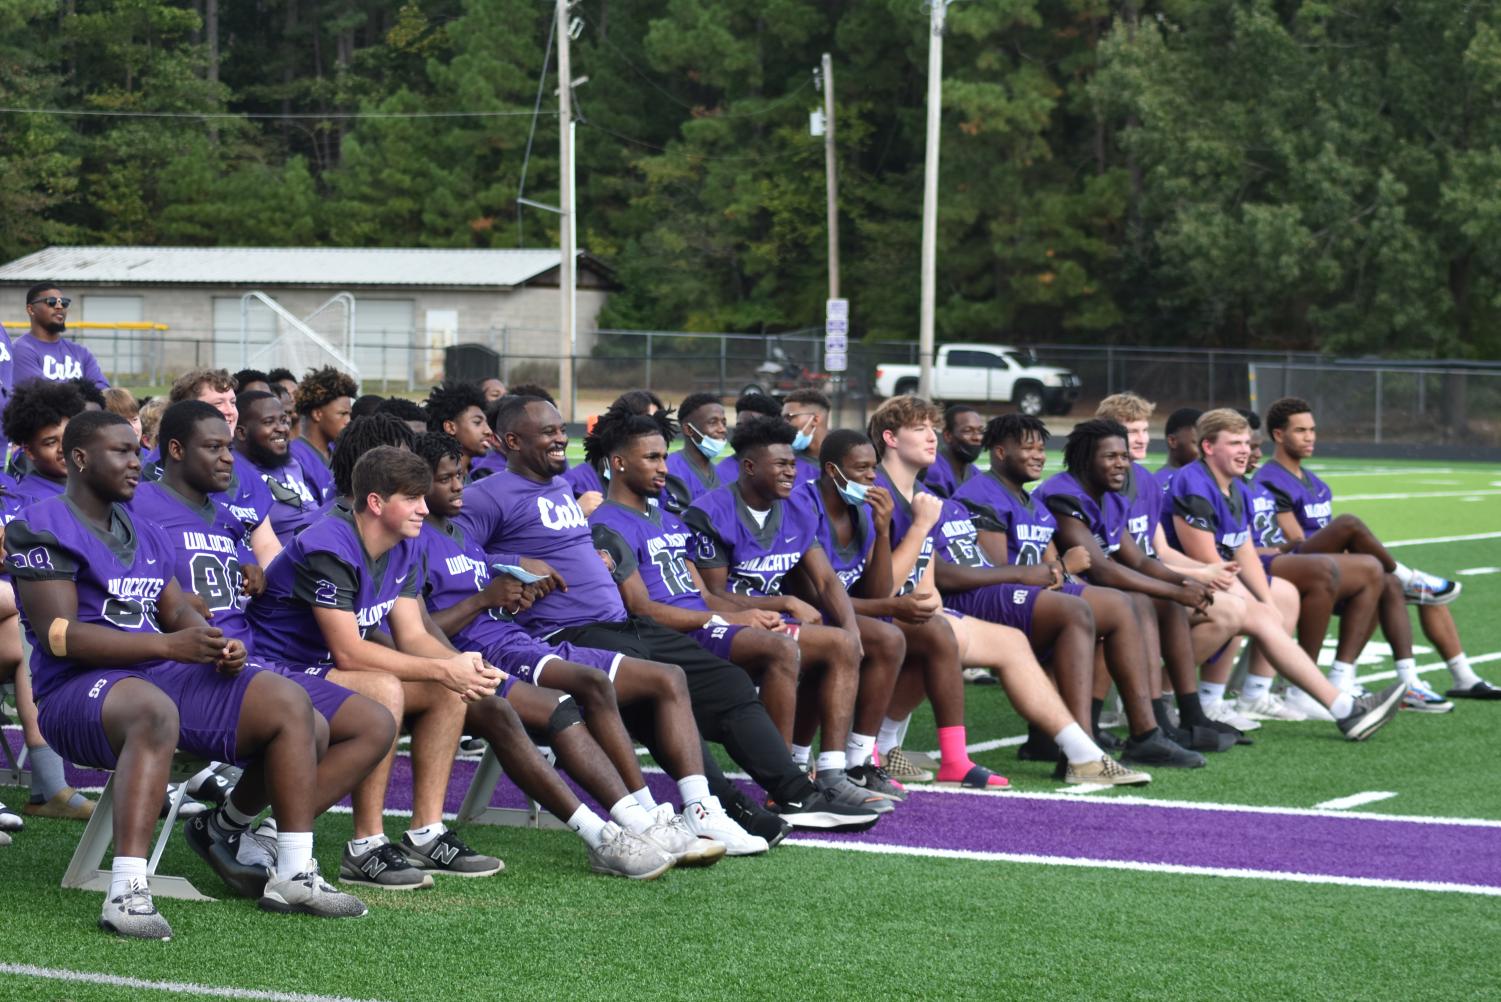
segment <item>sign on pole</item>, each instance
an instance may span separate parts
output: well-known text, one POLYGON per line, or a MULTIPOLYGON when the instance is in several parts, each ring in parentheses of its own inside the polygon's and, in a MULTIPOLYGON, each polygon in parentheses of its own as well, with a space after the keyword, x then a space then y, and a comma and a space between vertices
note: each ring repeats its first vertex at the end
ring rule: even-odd
POLYGON ((827 372, 833 373, 846 371, 848 367, 848 326, 849 304, 847 299, 826 299, 825 345, 824 350, 824 367, 827 372))

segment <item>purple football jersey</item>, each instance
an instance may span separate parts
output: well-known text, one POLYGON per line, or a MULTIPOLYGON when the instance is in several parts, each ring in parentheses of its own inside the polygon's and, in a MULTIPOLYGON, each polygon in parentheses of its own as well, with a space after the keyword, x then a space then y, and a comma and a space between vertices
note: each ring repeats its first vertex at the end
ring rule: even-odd
POLYGON ((606 489, 605 485, 599 473, 589 463, 581 463, 570 467, 562 475, 562 479, 569 483, 576 498, 591 491, 604 494, 606 489))
POLYGON ((247 533, 253 531, 270 513, 273 503, 272 495, 259 470, 241 452, 233 451, 234 464, 230 482, 225 491, 210 495, 213 499, 226 507, 245 526, 247 533))
POLYGON ((732 455, 718 461, 715 465, 715 470, 721 486, 729 484, 738 480, 739 468, 739 460, 732 455))
POLYGON ((1278 512, 1293 512, 1305 535, 1310 536, 1329 524, 1332 517, 1332 493, 1327 484, 1306 468, 1301 469, 1301 476, 1292 473, 1274 460, 1260 465, 1253 478, 1268 490, 1276 501, 1278 512))
POLYGON ((843 502, 850 511, 853 530, 849 543, 841 548, 829 520, 826 505, 817 481, 800 483, 794 490, 787 503, 803 510, 817 521, 817 537, 841 583, 847 591, 859 582, 864 573, 875 544, 875 534, 869 506, 864 504, 855 506, 843 502))
POLYGON ((455 521, 492 562, 515 563, 518 555, 544 560, 565 579, 567 590, 555 590, 516 617, 518 625, 534 636, 544 636, 567 627, 624 620, 627 613, 609 572, 594 547, 588 523, 568 483, 559 476, 540 484, 507 469, 480 480, 464 492, 464 504, 455 521))
POLYGON ((172 570, 181 587, 200 596, 212 614, 209 624, 222 630, 226 636, 241 640, 253 655, 254 647, 245 612, 247 601, 241 591, 241 565, 256 562, 247 545, 248 530, 242 521, 210 496, 202 507, 192 507, 188 501, 163 483, 142 483, 127 508, 137 520, 164 529, 176 552, 172 570))
POLYGON ((64 493, 66 486, 66 479, 56 480, 34 471, 21 478, 16 487, 16 494, 20 501, 23 509, 41 501, 60 496, 64 493))
MULTIPOLYGON (((467 539, 462 528, 451 521, 441 528, 429 523, 425 524, 417 540, 421 564, 423 598, 429 610, 445 610, 483 590, 492 578, 483 549, 467 539)), ((518 639, 528 644, 535 642, 500 609, 490 609, 478 615, 451 639, 457 649, 490 652, 499 647, 516 643, 518 639)))
POLYGON ((334 496, 335 490, 332 474, 328 462, 305 437, 298 436, 289 443, 289 450, 292 456, 300 464, 302 475, 314 491, 315 498, 320 504, 329 500, 334 496))
POLYGON ((951 462, 951 452, 940 442, 937 456, 934 463, 925 470, 921 478, 923 482, 933 493, 946 498, 955 496, 958 489, 975 478, 977 471, 973 463, 964 465, 962 477, 956 477, 951 462))
POLYGON ((17 480, 0 471, 0 525, 6 525, 21 513, 25 502, 19 493, 17 480))
MULTIPOLYGON (((111 532, 103 532, 85 523, 67 497, 59 497, 34 504, 6 528, 7 567, 16 580, 73 580, 77 593, 76 620, 129 632, 161 632, 157 619, 157 600, 173 577, 174 551, 164 531, 144 519, 135 519, 120 505, 111 505, 111 532)), ((39 704, 79 666, 52 654, 48 645, 38 642, 38 635, 23 606, 20 614, 32 652, 30 663, 35 694, 39 704)), ((152 661, 131 666, 145 671, 172 662, 152 661)))
POLYGON ((727 568, 729 590, 737 594, 762 597, 780 595, 783 576, 798 565, 805 552, 820 545, 817 539, 817 517, 783 502, 774 503, 763 525, 759 525, 741 496, 737 483, 706 494, 683 512, 683 520, 693 533, 692 558, 699 567, 727 568))
POLYGON ((615 564, 614 579, 618 584, 638 571, 652 601, 696 611, 707 611, 707 607, 686 566, 691 532, 674 513, 663 509, 660 504, 649 503, 645 514, 614 501, 606 500, 589 518, 594 546, 609 553, 615 564))
MULTIPOLYGON (((722 486, 721 480, 714 464, 710 463, 707 470, 703 470, 692 462, 682 449, 669 455, 667 463, 669 482, 674 478, 682 485, 682 498, 686 506, 705 494, 722 486)), ((697 448, 690 443, 685 445, 684 449, 697 448)))
POLYGON ((477 480, 493 474, 506 468, 507 462, 505 454, 497 449, 493 449, 482 456, 472 459, 470 465, 468 473, 470 480, 477 480))
POLYGON ((965 506, 979 531, 1004 533, 1007 543, 1007 559, 1010 564, 1029 565, 1041 563, 1056 530, 1056 519, 1042 501, 1024 491, 1019 496, 1003 483, 993 470, 970 478, 955 492, 954 499, 965 506))
POLYGON ((1287 540, 1277 520, 1277 502, 1275 497, 1263 483, 1253 478, 1244 478, 1242 482, 1251 506, 1251 527, 1252 539, 1258 548, 1280 547, 1286 544, 1287 540))
POLYGON ((1127 501, 1120 493, 1105 491, 1098 503, 1091 497, 1073 475, 1065 472, 1057 474, 1043 483, 1032 495, 1034 502, 1045 504, 1057 519, 1070 518, 1077 519, 1086 525, 1103 552, 1108 555, 1118 550, 1125 535, 1129 517, 1127 501))
MULTIPOLYGON (((3 324, 0 324, 0 414, 8 404, 12 389, 16 384, 14 380, 14 354, 12 342, 3 324)), ((9 442, 5 435, 2 427, 0 427, 0 462, 8 454, 9 442)))
POLYGON ((249 605, 249 620, 257 636, 257 655, 289 665, 311 666, 329 664, 333 661, 313 613, 314 605, 354 613, 363 637, 381 625, 399 597, 417 597, 421 581, 416 540, 404 539, 377 560, 370 560, 358 535, 352 512, 338 508, 296 536, 266 569, 266 590, 249 605))
POLYGON ((978 530, 967 508, 961 502, 951 499, 944 499, 940 517, 932 532, 935 542, 935 549, 940 557, 959 566, 981 569, 994 567, 978 544, 978 530))
POLYGON ((1145 466, 1133 462, 1127 472, 1126 480, 1121 492, 1127 502, 1129 519, 1128 530, 1139 549, 1148 556, 1156 556, 1153 540, 1157 527, 1161 522, 1167 502, 1153 475, 1145 466))
POLYGON ((60 338, 55 342, 44 342, 27 334, 12 344, 14 385, 18 386, 33 379, 39 378, 51 381, 61 381, 87 377, 102 390, 110 385, 89 349, 66 338, 60 338))
MULTIPOLYGON (((1174 478, 1172 501, 1174 514, 1182 518, 1190 526, 1210 532, 1214 536, 1216 547, 1221 559, 1232 560, 1236 550, 1250 538, 1250 513, 1245 488, 1237 478, 1230 483, 1230 496, 1223 495, 1203 459, 1181 469, 1174 478)), ((1164 527, 1170 542, 1181 551, 1175 520, 1164 527)))
MULTIPOLYGON (((884 469, 877 469, 877 484, 887 490, 893 498, 893 512, 890 533, 891 547, 895 550, 911 528, 913 522, 911 504, 892 482, 884 469)), ((924 537, 914 566, 897 594, 904 595, 913 592, 925 573, 933 557, 934 549, 934 535, 930 533, 924 537)), ((928 492, 919 480, 914 487, 914 493, 928 492)))
POLYGON ((317 486, 308 478, 302 465, 296 458, 291 458, 282 466, 262 467, 246 459, 246 466, 257 474, 267 492, 272 529, 284 547, 299 533, 317 519, 324 502, 317 486))

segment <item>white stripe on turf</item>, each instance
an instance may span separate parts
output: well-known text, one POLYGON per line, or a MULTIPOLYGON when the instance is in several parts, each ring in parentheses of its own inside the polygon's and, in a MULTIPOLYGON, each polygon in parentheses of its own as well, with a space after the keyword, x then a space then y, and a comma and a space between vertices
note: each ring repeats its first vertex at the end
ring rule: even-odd
POLYGON ((1387 791, 1367 791, 1339 798, 1335 798, 1315 805, 1317 809, 1332 810, 1343 810, 1396 797, 1398 793, 1387 791))
POLYGON ((119 975, 43 967, 29 964, 0 963, 0 973, 51 980, 224 998, 252 1000, 267 1002, 361 1002, 347 997, 306 993, 213 986, 187 982, 155 981, 119 975))
POLYGON ((1488 886, 1439 882, 1402 880, 1216 867, 1012 853, 998 853, 796 838, 785 841, 784 846, 811 847, 877 854, 1048 865, 1267 880, 1302 883, 1501 896, 1501 888, 1488 886))
POLYGON ((1341 495, 1339 501, 1341 505, 1354 501, 1372 501, 1451 498, 1501 495, 1501 490, 1455 490, 1449 491, 1400 492, 1396 493, 1361 494, 1341 495))
POLYGON ((1488 532, 1481 533, 1402 540, 1386 542, 1383 544, 1386 548, 1401 547, 1457 542, 1485 540, 1501 538, 1501 532, 1488 532))
MULTIPOLYGON (((1363 684, 1373 682, 1387 681, 1398 677, 1394 669, 1361 676, 1356 680, 1363 684)), ((1469 663, 1473 665, 1486 663, 1501 660, 1501 652, 1492 652, 1485 654, 1469 657, 1469 663)), ((1447 664, 1442 662, 1426 665, 1417 668, 1417 673, 1421 675, 1442 670, 1447 670, 1447 664)))

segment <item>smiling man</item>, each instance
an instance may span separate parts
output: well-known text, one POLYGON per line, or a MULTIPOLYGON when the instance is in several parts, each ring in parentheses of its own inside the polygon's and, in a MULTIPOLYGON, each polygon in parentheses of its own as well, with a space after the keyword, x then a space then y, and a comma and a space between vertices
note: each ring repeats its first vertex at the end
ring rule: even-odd
POLYGON ((53 381, 61 381, 82 378, 88 379, 102 389, 110 385, 89 349, 63 336, 67 328, 67 316, 72 299, 63 295, 55 283, 40 283, 27 290, 26 308, 31 324, 28 334, 14 342, 13 385, 20 385, 37 378, 53 381))
POLYGON ((269 499, 262 499, 276 545, 275 550, 256 543, 257 556, 264 565, 317 516, 321 503, 321 490, 308 477, 301 463, 292 453, 289 446, 290 420, 280 398, 272 393, 253 390, 236 398, 240 417, 234 432, 237 467, 243 471, 241 482, 251 476, 260 480, 269 493, 269 499))

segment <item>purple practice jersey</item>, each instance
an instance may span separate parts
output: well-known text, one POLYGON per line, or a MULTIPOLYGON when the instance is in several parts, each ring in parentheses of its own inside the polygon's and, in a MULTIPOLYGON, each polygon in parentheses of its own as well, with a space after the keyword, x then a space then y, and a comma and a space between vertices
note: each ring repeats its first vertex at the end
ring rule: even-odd
POLYGON ((645 514, 615 501, 606 500, 589 518, 594 546, 610 555, 615 565, 613 576, 618 585, 638 571, 652 601, 695 611, 707 611, 707 607, 686 565, 691 534, 686 525, 673 513, 654 503, 649 503, 645 514))
POLYGON ((331 664, 332 658, 312 610, 315 606, 354 613, 362 638, 381 626, 399 597, 417 597, 421 583, 417 541, 405 538, 378 559, 370 559, 357 532, 352 512, 336 509, 296 536, 266 569, 266 590, 249 605, 249 619, 257 637, 257 656, 287 665, 312 666, 331 664))
POLYGON ((1127 472, 1125 484, 1120 492, 1127 501, 1129 519, 1128 530, 1137 546, 1142 552, 1150 556, 1156 555, 1153 539, 1168 504, 1154 475, 1142 464, 1133 462, 1127 472))
POLYGON ((817 538, 846 591, 855 586, 863 576, 874 547, 875 535, 869 505, 850 505, 841 501, 849 510, 853 530, 848 544, 840 547, 817 481, 800 483, 794 490, 787 503, 801 509, 817 520, 817 538))
MULTIPOLYGON (((273 531, 284 547, 290 540, 317 519, 324 502, 317 486, 308 478, 302 465, 296 458, 290 458, 281 466, 262 467, 245 458, 245 466, 257 476, 267 491, 262 501, 267 503, 268 511, 273 531)), ((237 453, 237 470, 242 456, 237 453)))
POLYGON ((1128 503, 1120 493, 1105 491, 1098 503, 1093 499, 1072 474, 1064 472, 1049 478, 1032 495, 1034 502, 1045 504, 1057 519, 1072 518, 1084 523, 1104 553, 1110 555, 1119 549, 1129 521, 1128 503))
POLYGON ((55 342, 45 342, 27 334, 13 343, 12 350, 14 358, 13 376, 16 386, 37 378, 53 381, 62 381, 80 378, 85 378, 93 382, 102 390, 110 385, 89 349, 66 338, 60 338, 55 342))
POLYGON ((470 481, 482 479, 506 468, 507 462, 505 454, 497 449, 493 449, 483 455, 471 460, 468 475, 470 481))
MULTIPOLYGON (((816 459, 810 452, 794 453, 796 468, 794 474, 794 484, 815 480, 820 476, 820 467, 816 459)), ((721 486, 737 481, 740 470, 739 457, 732 456, 719 461, 714 468, 721 486)))
POLYGON ((1294 474, 1274 460, 1260 466, 1254 476, 1255 481, 1265 487, 1275 499, 1278 513, 1293 512, 1306 537, 1311 536, 1329 524, 1332 514, 1332 493, 1327 484, 1306 468, 1301 469, 1301 475, 1294 474))
MULTIPOLYGON (((34 504, 8 526, 6 533, 7 566, 13 578, 30 581, 71 580, 77 589, 77 621, 129 632, 160 633, 156 602, 173 577, 174 553, 166 532, 144 519, 134 519, 122 505, 110 506, 111 531, 101 531, 86 523, 69 499, 60 497, 34 504)), ((39 704, 79 666, 52 653, 48 644, 38 642, 38 633, 22 607, 21 616, 32 652, 30 664, 35 695, 39 704)), ((171 662, 141 662, 130 667, 145 671, 171 662)), ((42 624, 43 634, 51 624, 42 624)))
POLYGON ((958 566, 980 569, 994 567, 978 543, 978 529, 966 506, 955 499, 944 499, 940 517, 932 532, 935 543, 935 549, 940 557, 958 566))
POLYGON ((259 526, 271 512, 273 501, 272 495, 259 470, 241 452, 233 451, 234 464, 227 490, 211 495, 212 499, 225 506, 245 527, 247 535, 259 526))
POLYGON ((705 494, 723 485, 713 462, 709 462, 706 469, 701 468, 690 459, 684 450, 697 447, 689 443, 680 450, 669 455, 667 461, 668 478, 668 492, 673 494, 685 507, 705 494))
POLYGON ((20 514, 24 505, 24 501, 18 491, 18 482, 5 473, 0 473, 0 526, 7 525, 20 514))
POLYGON ((328 462, 306 437, 299 436, 289 443, 289 453, 300 464, 302 476, 313 489, 315 500, 320 504, 332 499, 335 493, 333 478, 328 462))
POLYGON ((581 463, 570 467, 562 475, 562 479, 568 482, 574 493, 575 498, 589 492, 597 492, 603 495, 607 489, 599 473, 588 463, 581 463))
MULTIPOLYGON (((1237 549, 1250 538, 1250 508, 1244 487, 1238 479, 1232 480, 1228 497, 1221 492, 1211 472, 1202 459, 1180 470, 1174 479, 1172 501, 1174 514, 1183 518, 1188 525, 1212 533, 1221 560, 1233 560, 1237 549)), ((1164 527, 1172 545, 1181 550, 1174 522, 1164 527)))
POLYGON ((1245 478, 1242 482, 1251 506, 1251 533, 1254 544, 1259 548, 1283 547, 1287 540, 1277 520, 1277 502, 1275 497, 1263 483, 1253 478, 1245 478))
MULTIPOLYGON (((893 498, 893 512, 890 530, 890 542, 894 552, 913 525, 911 504, 892 482, 883 469, 877 469, 877 484, 887 490, 893 498)), ((898 595, 905 595, 913 592, 925 573, 933 557, 934 549, 934 535, 930 533, 925 535, 913 567, 906 580, 898 591, 898 595)), ((928 492, 919 480, 914 486, 914 494, 928 492)))
POLYGON ((820 545, 817 538, 817 517, 786 502, 774 503, 763 524, 759 524, 741 496, 737 483, 706 494, 683 512, 683 520, 693 533, 692 558, 699 567, 727 568, 729 590, 735 594, 766 597, 780 595, 782 580, 799 563, 806 552, 820 545))
POLYGON ((929 490, 941 497, 947 498, 955 496, 958 489, 975 478, 977 471, 973 463, 963 465, 963 476, 956 477, 952 463, 952 454, 944 445, 940 444, 935 462, 924 471, 921 479, 929 490))
POLYGON ((1007 562, 1018 565, 1041 564, 1056 530, 1056 520, 1043 501, 1023 491, 1018 497, 993 470, 968 479, 952 497, 968 510, 978 530, 1001 533, 1006 536, 1007 562))
MULTIPOLYGON (((14 354, 12 342, 3 324, 0 324, 0 414, 8 404, 12 390, 16 384, 14 380, 14 354)), ((9 442, 5 435, 2 427, 0 427, 0 464, 4 461, 9 449, 9 442)))
POLYGON ((66 479, 56 480, 34 471, 21 478, 16 487, 16 494, 20 501, 22 509, 41 501, 60 496, 64 493, 66 486, 66 479))
POLYGON ((176 552, 172 570, 181 587, 202 599, 212 615, 209 624, 222 630, 227 637, 241 640, 253 657, 254 647, 245 612, 247 602, 242 593, 241 565, 255 562, 248 548, 248 531, 241 520, 210 496, 201 507, 191 506, 189 501, 163 483, 142 483, 127 508, 137 520, 164 529, 176 552))
MULTIPOLYGON (((448 609, 484 590, 492 578, 485 554, 478 545, 469 541, 461 527, 450 521, 441 527, 425 522, 417 541, 421 565, 421 590, 424 602, 431 612, 448 609)), ((479 614, 451 639, 457 649, 487 652, 498 646, 521 642, 532 645, 533 640, 499 609, 489 609, 479 614)))
POLYGON ((567 482, 558 476, 540 484, 507 469, 481 480, 465 491, 463 505, 455 520, 491 562, 515 564, 520 556, 543 559, 565 579, 567 590, 554 590, 515 619, 528 633, 543 637, 567 627, 626 620, 626 611, 610 573, 594 547, 588 523, 567 482))

